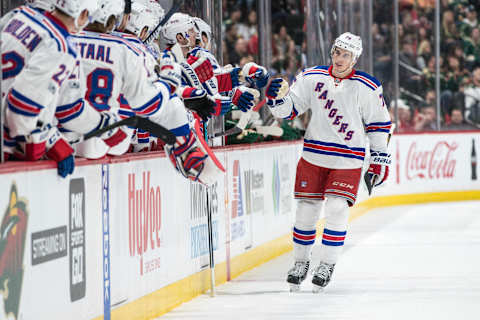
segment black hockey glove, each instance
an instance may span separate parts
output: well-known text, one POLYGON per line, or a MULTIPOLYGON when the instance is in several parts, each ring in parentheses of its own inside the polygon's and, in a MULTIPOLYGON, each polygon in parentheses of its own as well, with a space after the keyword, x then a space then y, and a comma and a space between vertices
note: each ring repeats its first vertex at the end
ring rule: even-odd
POLYGON ((214 100, 209 97, 204 90, 192 88, 188 88, 183 91, 182 96, 184 101, 185 107, 195 112, 201 117, 203 121, 207 121, 212 115, 215 111, 216 104, 214 100))

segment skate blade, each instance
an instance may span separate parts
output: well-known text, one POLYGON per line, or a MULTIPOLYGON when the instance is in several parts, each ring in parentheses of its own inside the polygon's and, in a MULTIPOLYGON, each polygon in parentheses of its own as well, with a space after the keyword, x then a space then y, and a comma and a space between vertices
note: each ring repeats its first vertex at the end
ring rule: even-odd
POLYGON ((324 288, 315 284, 313 284, 312 291, 312 292, 317 294, 324 291, 324 288))
POLYGON ((300 285, 298 284, 290 284, 290 292, 299 292, 300 290, 300 285))

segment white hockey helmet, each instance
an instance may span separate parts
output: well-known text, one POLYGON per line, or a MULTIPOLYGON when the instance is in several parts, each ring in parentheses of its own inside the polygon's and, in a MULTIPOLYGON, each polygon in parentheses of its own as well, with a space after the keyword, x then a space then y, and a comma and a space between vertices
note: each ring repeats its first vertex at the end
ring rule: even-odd
POLYGON ((192 18, 188 15, 183 13, 174 13, 163 27, 161 33, 163 40, 169 45, 173 45, 177 43, 177 37, 176 39, 177 34, 182 34, 185 38, 189 39, 188 31, 191 29, 195 29, 195 25, 192 18))
POLYGON ((115 16, 117 24, 121 17, 124 12, 125 4, 125 0, 98 0, 98 5, 99 7, 97 11, 93 14, 92 18, 92 22, 98 22, 106 26, 108 21, 111 16, 115 16))
POLYGON ((52 11, 55 7, 53 3, 53 0, 26 0, 26 3, 31 6, 35 8, 41 9, 47 11, 52 11))
POLYGON ((357 61, 360 56, 361 55, 363 50, 362 45, 362 41, 360 37, 349 32, 347 32, 342 34, 338 37, 335 40, 331 50, 331 54, 333 54, 333 50, 337 47, 348 51, 352 53, 355 62, 356 61, 357 61))
POLYGON ((206 48, 212 41, 212 30, 210 26, 205 21, 200 18, 196 17, 193 17, 194 22, 197 29, 197 39, 201 42, 203 47, 206 48), (203 43, 203 41, 202 34, 205 33, 207 38, 208 43, 203 43))
POLYGON ((61 1, 53 1, 54 7, 73 18, 77 19, 84 10, 88 10, 90 17, 98 9, 98 5, 97 0, 63 0, 61 1))
POLYGON ((150 17, 144 19, 144 22, 148 22, 149 31, 149 37, 152 39, 157 39, 161 31, 161 28, 156 28, 165 15, 165 11, 159 3, 155 0, 136 0, 145 6, 150 17), (150 34, 154 29, 156 34, 150 35, 150 34))
POLYGON ((150 30, 153 24, 154 18, 153 12, 144 5, 138 2, 133 2, 130 17, 125 29, 126 30, 138 36, 140 36, 141 31, 146 27, 150 30))

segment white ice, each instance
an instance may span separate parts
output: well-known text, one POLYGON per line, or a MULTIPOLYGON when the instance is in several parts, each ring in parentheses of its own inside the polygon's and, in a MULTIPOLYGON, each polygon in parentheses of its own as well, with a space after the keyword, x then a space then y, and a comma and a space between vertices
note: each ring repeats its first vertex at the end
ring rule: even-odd
MULTIPOLYGON (((480 319, 480 200, 470 202, 443 203, 375 209, 351 222, 344 251, 335 269, 333 279, 323 293, 315 294, 311 292, 311 275, 303 282, 300 293, 290 293, 286 281, 286 273, 293 263, 291 252, 260 266, 217 288, 217 297, 211 298, 207 294, 183 304, 160 319, 203 319, 207 320, 226 319, 342 319, 392 319, 433 319, 437 320, 480 319)), ((315 247, 312 262, 317 264, 315 247)))

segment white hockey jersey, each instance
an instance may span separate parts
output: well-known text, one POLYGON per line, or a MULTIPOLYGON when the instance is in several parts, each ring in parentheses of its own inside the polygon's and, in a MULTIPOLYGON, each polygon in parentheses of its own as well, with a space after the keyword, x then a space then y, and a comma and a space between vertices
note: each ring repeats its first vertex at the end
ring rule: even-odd
POLYGON ((75 103, 81 96, 69 96, 70 102, 64 96, 60 102, 62 88, 73 71, 77 66, 77 55, 75 47, 72 43, 68 32, 61 22, 48 13, 45 16, 31 8, 26 6, 21 6, 6 16, 2 22, 1 46, 3 79, 2 84, 2 97, 5 101, 6 111, 6 125, 12 137, 28 135, 37 128, 38 121, 45 123, 52 123, 57 105, 75 103))
POLYGON ((125 116, 133 115, 129 108, 136 114, 143 117, 147 117, 153 121, 171 130, 183 128, 178 135, 188 134, 184 129, 189 127, 186 112, 183 108, 177 108, 175 104, 171 103, 170 88, 166 83, 160 81, 153 70, 148 70, 143 52, 123 38, 114 35, 89 32, 83 32, 74 36, 81 59, 82 66, 87 78, 87 87, 86 98, 98 111, 122 108, 119 113, 125 116))
POLYGON ((309 162, 319 166, 338 169, 349 169, 362 167, 366 152, 367 138, 370 143, 370 149, 383 152, 387 151, 387 136, 391 127, 391 120, 383 96, 382 86, 378 80, 365 72, 353 70, 349 76, 343 79, 337 79, 331 75, 331 67, 325 66, 319 66, 306 69, 298 75, 287 96, 275 106, 270 109, 275 116, 287 119, 292 119, 311 108, 312 116, 304 137, 304 145, 302 157, 309 162))

